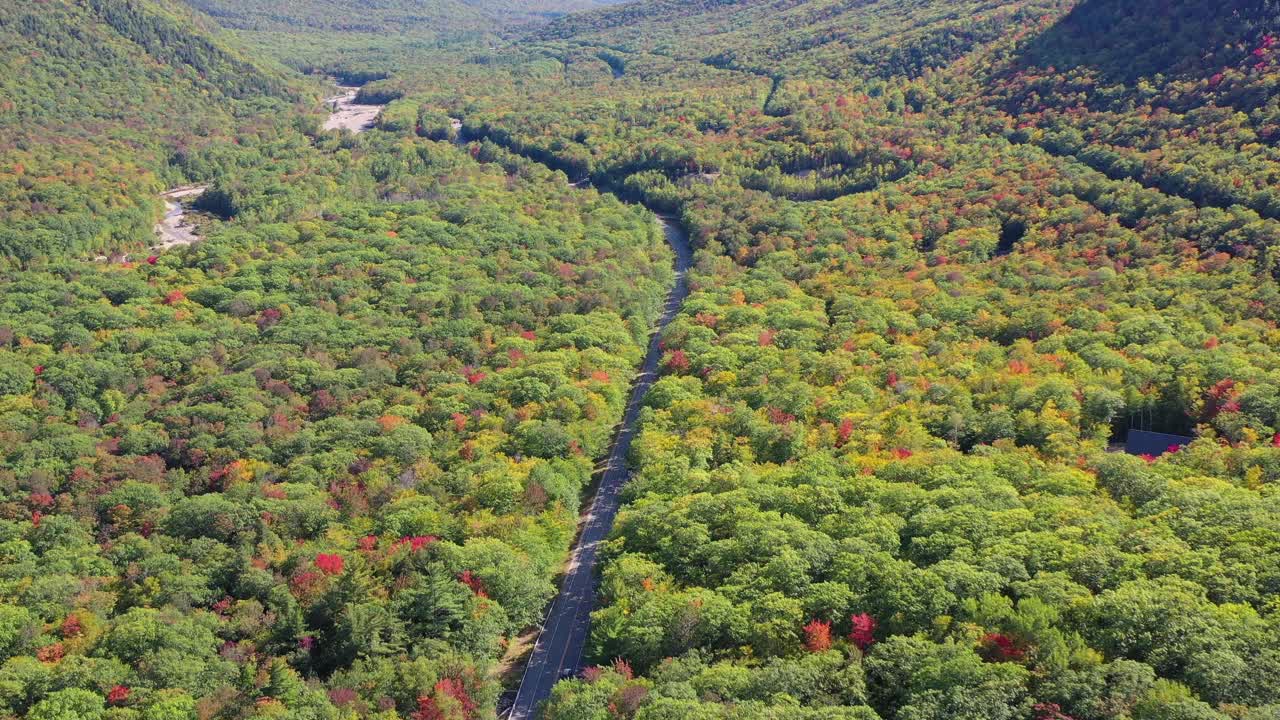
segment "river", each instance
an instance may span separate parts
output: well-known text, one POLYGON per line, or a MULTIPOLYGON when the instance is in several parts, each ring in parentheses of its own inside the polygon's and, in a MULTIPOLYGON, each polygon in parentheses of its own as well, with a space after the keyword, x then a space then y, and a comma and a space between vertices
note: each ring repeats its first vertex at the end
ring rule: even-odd
POLYGON ((324 99, 331 113, 323 126, 324 130, 348 130, 354 133, 360 133, 373 127, 375 122, 385 105, 371 104, 359 104, 355 102, 359 92, 359 87, 339 86, 343 94, 324 99))
POLYGON ((159 196, 165 201, 166 213, 162 220, 154 227, 159 242, 150 249, 157 251, 164 251, 176 246, 189 245, 199 238, 194 232, 194 225, 186 221, 187 210, 181 201, 188 198, 193 198, 203 194, 207 187, 202 185, 187 185, 168 190, 159 196))
MULTIPOLYGON (((200 196, 208 187, 204 185, 184 185, 167 190, 159 195, 165 205, 165 216, 153 227, 158 242, 149 249, 154 252, 162 252, 178 246, 189 245, 199 240, 193 224, 189 222, 188 208, 182 201, 200 196)), ((339 86, 343 94, 324 99, 331 111, 324 125, 324 130, 343 129, 358 133, 370 128, 385 105, 366 105, 354 103, 359 89, 355 87, 339 86)), ((99 256, 93 259, 98 262, 117 261, 129 261, 130 255, 99 256)))

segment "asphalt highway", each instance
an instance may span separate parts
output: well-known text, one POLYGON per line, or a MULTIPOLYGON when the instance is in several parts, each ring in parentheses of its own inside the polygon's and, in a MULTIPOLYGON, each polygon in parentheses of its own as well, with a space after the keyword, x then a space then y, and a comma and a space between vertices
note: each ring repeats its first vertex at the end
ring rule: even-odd
POLYGON ((655 380, 662 353, 659 343, 661 331, 675 316, 688 293, 687 271, 693 261, 687 235, 673 219, 659 216, 667 242, 676 253, 676 279, 669 292, 655 332, 651 337, 643 363, 632 387, 622 420, 582 525, 558 594, 552 602, 527 665, 509 715, 510 720, 531 720, 557 681, 581 670, 583 652, 590 629, 590 615, 595 605, 597 549, 611 530, 619 507, 621 490, 628 478, 626 462, 643 399, 655 380))

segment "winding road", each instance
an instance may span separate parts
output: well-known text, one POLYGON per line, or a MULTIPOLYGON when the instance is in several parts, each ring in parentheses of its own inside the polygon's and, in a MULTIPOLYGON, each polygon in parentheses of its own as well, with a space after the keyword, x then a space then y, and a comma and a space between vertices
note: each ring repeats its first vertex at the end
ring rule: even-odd
MULTIPOLYGON (((605 463, 600 467, 597 487, 580 522, 580 530, 558 592, 548 610, 507 718, 511 720, 531 720, 557 681, 580 670, 590 627, 590 615, 595 606, 597 553, 600 544, 609 534, 620 506, 622 488, 630 476, 626 464, 643 399, 655 381, 662 352, 660 345, 661 332, 678 312, 689 291, 687 272, 693 261, 687 234, 673 218, 654 213, 666 240, 675 254, 675 278, 647 347, 639 372, 633 381, 624 413, 605 463)), ((200 195, 207 188, 193 185, 175 188, 162 194, 167 210, 165 218, 156 227, 160 249, 189 244, 197 239, 185 219, 185 210, 179 200, 200 195)), ((334 103, 326 129, 342 128, 357 132, 369 128, 383 106, 354 106, 355 91, 346 87, 347 95, 329 99, 334 103)), ((455 135, 454 141, 461 144, 461 121, 451 119, 455 135)), ((579 180, 570 186, 583 187, 590 183, 579 180)))
MULTIPOLYGON (((596 569, 599 545, 610 533, 621 502, 621 489, 630 477, 626 461, 635 433, 639 413, 645 396, 655 381, 662 352, 660 344, 661 332, 675 318, 689 292, 687 273, 694 258, 687 234, 674 218, 654 212, 656 220, 661 223, 664 237, 674 252, 675 277, 649 341, 643 361, 634 379, 621 421, 606 459, 600 467, 596 489, 579 524, 579 532, 557 594, 548 609, 511 706, 506 715, 507 720, 531 720, 537 716, 539 706, 548 698, 555 683, 580 672, 597 590, 596 569)), ((462 121, 450 117, 455 143, 466 144, 461 135, 462 121)), ((592 185, 588 177, 567 183, 578 189, 592 185)))
POLYGON ((634 380, 621 423, 601 472, 597 489, 581 522, 581 529, 558 593, 551 605, 526 667, 508 718, 512 720, 528 720, 535 717, 539 705, 549 697, 553 685, 559 680, 580 670, 584 649, 590 628, 590 615, 595 606, 597 550, 611 530, 620 502, 621 489, 629 477, 626 460, 636 429, 636 423, 644 397, 654 382, 662 352, 659 344, 661 331, 676 315, 689 291, 687 273, 693 259, 686 232, 672 219, 658 215, 666 240, 675 253, 676 279, 668 294, 654 333, 651 337, 639 373, 634 380))

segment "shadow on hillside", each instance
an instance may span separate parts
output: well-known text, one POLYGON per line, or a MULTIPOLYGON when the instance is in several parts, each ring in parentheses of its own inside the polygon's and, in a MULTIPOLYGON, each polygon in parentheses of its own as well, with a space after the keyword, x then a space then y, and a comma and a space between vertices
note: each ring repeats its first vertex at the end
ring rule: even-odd
POLYGON ((1265 33, 1280 27, 1280 0, 1103 0, 1082 0, 1070 13, 1026 45, 1020 59, 1023 66, 1054 67, 1061 71, 1079 67, 1096 69, 1106 80, 1130 82, 1162 72, 1166 77, 1211 74, 1226 66, 1240 63, 1265 33))

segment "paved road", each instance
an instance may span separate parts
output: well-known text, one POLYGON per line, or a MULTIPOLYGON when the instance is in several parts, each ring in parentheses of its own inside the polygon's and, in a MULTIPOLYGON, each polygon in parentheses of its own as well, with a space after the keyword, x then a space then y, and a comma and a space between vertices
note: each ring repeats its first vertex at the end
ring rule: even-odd
POLYGON ((509 716, 510 720, 530 720, 565 671, 574 672, 581 669, 583 652, 590 627, 590 615, 595 605, 597 549, 610 532, 619 506, 621 490, 627 479, 626 457, 636 430, 636 422, 643 398, 653 383, 662 352, 659 347, 660 332, 674 317, 688 293, 687 270, 691 264, 692 254, 686 233, 672 219, 660 217, 666 239, 676 254, 676 280, 669 293, 655 333, 650 340, 640 372, 633 384, 621 424, 587 513, 559 592, 551 605, 528 663, 509 716))

